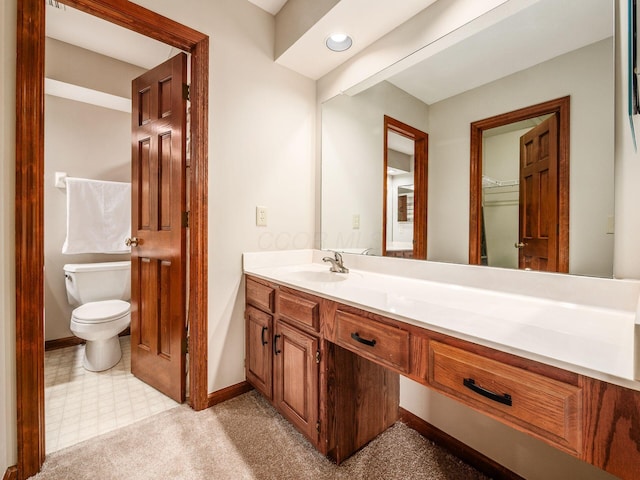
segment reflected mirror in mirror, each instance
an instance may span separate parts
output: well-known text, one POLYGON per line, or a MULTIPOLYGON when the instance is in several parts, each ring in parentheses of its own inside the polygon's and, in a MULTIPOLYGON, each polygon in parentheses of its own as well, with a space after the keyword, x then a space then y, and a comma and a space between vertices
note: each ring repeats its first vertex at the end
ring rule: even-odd
POLYGON ((404 258, 426 259, 426 205, 428 193, 427 186, 428 154, 427 134, 393 118, 384 116, 385 133, 384 170, 386 174, 386 182, 384 186, 383 223, 383 255, 404 258))
POLYGON ((571 168, 568 173, 567 272, 573 274, 611 277, 613 268, 613 246, 614 72, 614 2, 610 0, 540 0, 515 12, 505 10, 499 21, 484 21, 483 15, 466 26, 468 35, 446 35, 420 51, 421 61, 401 72, 394 69, 377 73, 378 83, 356 94, 337 96, 322 104, 322 249, 343 246, 342 250, 381 255, 382 223, 380 208, 385 182, 382 176, 380 145, 385 141, 380 118, 387 115, 429 134, 428 217, 428 260, 470 264, 470 228, 476 214, 471 209, 470 125, 477 121, 563 97, 570 97, 570 144, 566 147, 571 168), (360 229, 354 229, 353 214, 360 214, 360 229))

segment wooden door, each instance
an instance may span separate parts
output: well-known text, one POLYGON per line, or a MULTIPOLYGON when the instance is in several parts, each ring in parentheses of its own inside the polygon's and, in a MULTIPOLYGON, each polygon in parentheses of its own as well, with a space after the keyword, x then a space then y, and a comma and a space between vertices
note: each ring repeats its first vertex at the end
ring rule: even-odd
POLYGON ((273 324, 273 317, 251 306, 247 306, 246 311, 246 376, 248 381, 267 398, 272 399, 272 365, 273 351, 272 346, 273 324))
POLYGON ((559 227, 558 182, 558 124, 556 115, 553 115, 520 138, 520 205, 519 226, 520 234, 519 243, 515 245, 519 250, 519 268, 553 272, 558 271, 558 231, 559 227))
POLYGON ((274 403, 283 415, 288 419, 317 446, 319 436, 318 423, 319 402, 318 385, 319 367, 318 363, 319 347, 319 339, 307 334, 282 322, 277 322, 274 340, 274 403))
POLYGON ((132 81, 132 238, 134 242, 131 255, 132 271, 131 370, 135 376, 179 402, 185 399, 185 366, 186 348, 185 267, 186 227, 183 223, 183 215, 186 209, 186 100, 183 94, 183 87, 186 83, 186 55, 182 53, 132 81))

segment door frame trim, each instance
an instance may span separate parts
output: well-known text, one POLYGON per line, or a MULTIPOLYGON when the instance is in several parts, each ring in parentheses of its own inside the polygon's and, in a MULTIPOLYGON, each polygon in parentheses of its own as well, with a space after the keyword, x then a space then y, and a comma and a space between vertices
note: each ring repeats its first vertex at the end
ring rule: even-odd
POLYGON ((483 146, 482 137, 485 130, 528 119, 548 114, 556 114, 558 118, 558 139, 559 143, 558 160, 558 263, 557 272, 568 273, 569 269, 569 199, 570 177, 569 165, 570 115, 570 95, 495 116, 471 123, 470 148, 470 205, 469 228, 469 264, 476 265, 481 265, 482 197, 482 154, 483 146))
MULTIPOLYGON (((44 93, 44 69, 46 4, 41 0, 22 0, 17 2, 16 89, 15 214, 16 362, 18 479, 26 479, 39 471, 45 456, 44 427, 44 93)), ((189 285, 188 299, 190 339, 189 385, 190 391, 189 404, 197 411, 208 407, 207 385, 208 257, 208 144, 209 40, 208 36, 131 2, 95 0, 62 0, 64 4, 191 53, 191 166, 190 170, 189 285)))
POLYGON ((428 134, 394 118, 384 115, 383 169, 382 244, 382 256, 387 256, 387 202, 388 194, 387 181, 388 153, 388 133, 393 132, 414 141, 414 185, 416 185, 414 197, 413 258, 426 260, 427 256, 428 194, 428 134))

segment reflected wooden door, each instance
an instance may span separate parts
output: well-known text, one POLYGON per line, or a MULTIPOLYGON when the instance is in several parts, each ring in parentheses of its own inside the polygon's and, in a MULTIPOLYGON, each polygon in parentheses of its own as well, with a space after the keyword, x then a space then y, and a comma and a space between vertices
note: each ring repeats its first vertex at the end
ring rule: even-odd
POLYGON ((186 226, 182 224, 186 205, 185 171, 186 165, 186 101, 183 87, 186 83, 186 55, 182 53, 137 78, 132 83, 132 253, 131 257, 132 269, 131 369, 135 376, 179 402, 185 399, 186 318, 185 297, 185 266, 186 226))
POLYGON ((519 217, 520 241, 516 246, 519 250, 519 269, 558 272, 558 227, 559 223, 558 186, 558 124, 556 115, 553 115, 520 138, 520 213, 519 217))

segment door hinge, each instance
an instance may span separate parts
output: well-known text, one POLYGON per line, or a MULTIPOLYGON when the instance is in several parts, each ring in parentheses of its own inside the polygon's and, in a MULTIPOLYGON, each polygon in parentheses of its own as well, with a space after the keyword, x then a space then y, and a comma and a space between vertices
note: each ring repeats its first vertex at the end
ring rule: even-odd
POLYGON ((188 336, 184 338, 183 343, 183 352, 186 354, 190 353, 189 352, 189 340, 190 338, 188 336))
POLYGON ((317 350, 315 356, 316 363, 320 364, 320 350, 317 350))
POLYGON ((184 211, 186 212, 182 212, 182 227, 185 228, 189 228, 189 222, 190 218, 189 211, 184 211))
POLYGON ((316 429, 317 433, 320 433, 320 424, 319 420, 316 424, 316 429))
POLYGON ((183 99, 190 101, 190 85, 186 84, 183 84, 183 99))

